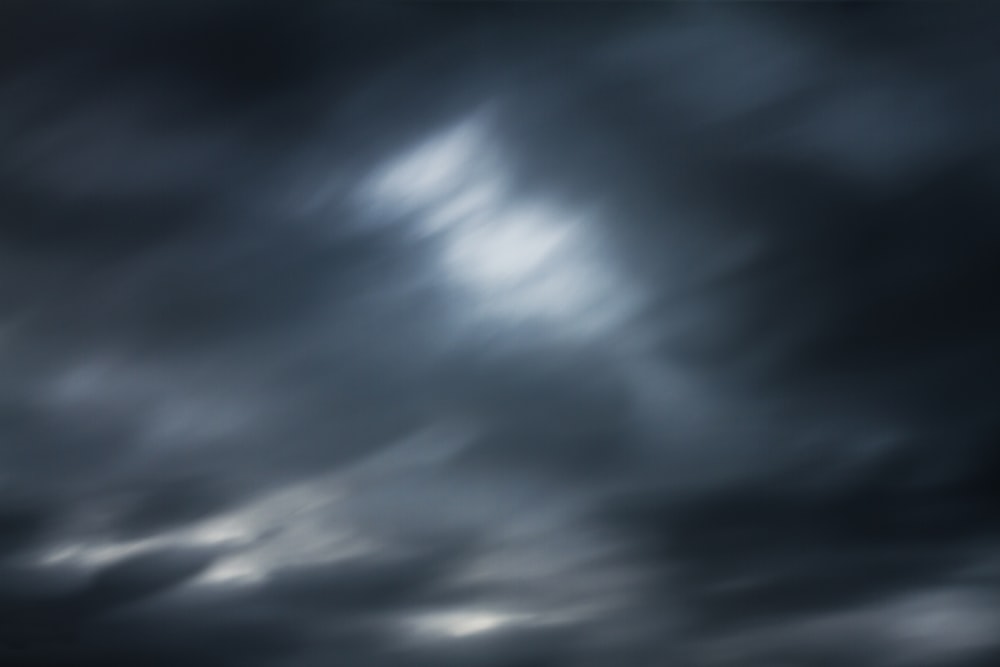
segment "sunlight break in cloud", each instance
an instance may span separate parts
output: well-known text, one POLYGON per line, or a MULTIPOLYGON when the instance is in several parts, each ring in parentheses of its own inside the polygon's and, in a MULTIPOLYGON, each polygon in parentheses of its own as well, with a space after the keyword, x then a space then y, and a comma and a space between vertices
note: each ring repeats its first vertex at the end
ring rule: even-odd
POLYGON ((480 113, 389 162, 375 174, 365 193, 372 205, 419 217, 416 235, 430 241, 440 269, 448 283, 468 295, 461 302, 462 311, 472 310, 491 322, 540 323, 555 327, 559 336, 599 333, 620 320, 630 303, 630 293, 613 274, 589 215, 570 210, 555 201, 519 200, 514 196, 511 178, 489 136, 487 119, 480 113))

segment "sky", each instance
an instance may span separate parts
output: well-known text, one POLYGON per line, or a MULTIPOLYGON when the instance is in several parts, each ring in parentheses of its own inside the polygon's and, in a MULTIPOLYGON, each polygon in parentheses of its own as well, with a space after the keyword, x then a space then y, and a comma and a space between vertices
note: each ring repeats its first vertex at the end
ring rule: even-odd
POLYGON ((983 667, 1000 662, 1000 314, 1000 124, 1000 12, 986 3, 332 3, 7 0, 0 14, 0 664, 13 667, 390 667, 983 667))

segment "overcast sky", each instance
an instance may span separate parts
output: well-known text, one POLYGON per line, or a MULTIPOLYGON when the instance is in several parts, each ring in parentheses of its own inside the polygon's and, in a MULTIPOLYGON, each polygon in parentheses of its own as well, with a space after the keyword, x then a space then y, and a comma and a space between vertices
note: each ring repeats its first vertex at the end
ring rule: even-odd
POLYGON ((1000 662, 1000 198, 1000 13, 985 3, 505 3, 380 4, 6 0, 0 10, 0 664, 12 667, 664 667, 987 666, 1000 662))

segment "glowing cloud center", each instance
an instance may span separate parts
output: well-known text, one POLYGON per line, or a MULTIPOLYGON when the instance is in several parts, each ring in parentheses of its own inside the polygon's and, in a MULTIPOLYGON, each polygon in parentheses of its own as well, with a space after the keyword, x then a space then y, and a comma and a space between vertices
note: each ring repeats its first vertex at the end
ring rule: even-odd
POLYGON ((619 289, 611 299, 615 283, 601 259, 593 228, 585 217, 548 201, 513 199, 511 178, 504 170, 501 156, 490 148, 484 118, 475 116, 387 164, 375 174, 366 191, 367 198, 377 207, 417 217, 417 235, 422 239, 431 239, 448 282, 468 294, 470 300, 461 306, 493 319, 542 321, 560 325, 561 333, 591 331, 607 324, 623 300, 619 289))
POLYGON ((426 613, 410 620, 410 630, 421 636, 444 639, 458 639, 501 630, 511 626, 530 621, 528 615, 490 610, 471 610, 426 613))

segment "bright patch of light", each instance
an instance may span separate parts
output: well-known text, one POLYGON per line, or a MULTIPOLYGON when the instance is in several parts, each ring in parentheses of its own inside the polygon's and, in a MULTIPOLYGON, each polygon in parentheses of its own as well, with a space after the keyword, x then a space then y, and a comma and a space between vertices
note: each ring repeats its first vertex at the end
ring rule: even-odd
POLYGON ((194 524, 146 538, 131 540, 118 540, 107 537, 57 543, 38 556, 41 565, 67 564, 87 568, 103 567, 125 558, 164 548, 203 548, 218 549, 224 553, 208 570, 194 580, 195 584, 254 583, 264 580, 275 570, 288 566, 318 564, 351 558, 372 551, 373 545, 343 520, 337 512, 336 502, 343 490, 336 480, 324 476, 284 488, 227 513, 194 524))
POLYGON ((498 151, 491 144, 486 116, 478 115, 394 160, 375 174, 364 194, 371 207, 413 217, 417 237, 429 242, 438 256, 443 277, 467 296, 458 307, 464 317, 471 313, 493 321, 518 322, 529 321, 557 326, 560 333, 592 333, 616 322, 630 304, 631 293, 613 276, 590 212, 572 210, 554 201, 515 198, 512 180, 498 151))
POLYGON ((225 558, 215 563, 197 579, 199 584, 225 584, 230 585, 259 583, 265 580, 267 571, 256 559, 243 555, 225 558))
POLYGON ((48 566, 66 564, 88 568, 106 566, 119 560, 157 548, 157 540, 136 540, 122 542, 101 541, 60 544, 44 552, 39 559, 40 564, 48 566))
POLYGON ((411 620, 411 627, 418 634, 426 636, 442 638, 462 638, 494 631, 507 627, 513 624, 525 622, 528 618, 523 614, 486 610, 465 610, 461 611, 438 612, 425 614, 411 620))
POLYGON ((516 287, 518 282, 529 279, 545 268, 546 263, 554 259, 559 251, 565 251, 571 240, 571 227, 558 224, 551 211, 537 207, 512 210, 501 216, 477 225, 458 226, 452 232, 452 240, 446 245, 445 258, 450 270, 459 276, 479 284, 485 289, 508 288, 516 287))
POLYGON ((394 161, 378 174, 372 185, 370 194, 381 200, 405 205, 409 204, 424 205, 431 200, 448 195, 462 179, 472 163, 484 148, 479 118, 466 122, 442 136, 434 138, 394 161))

